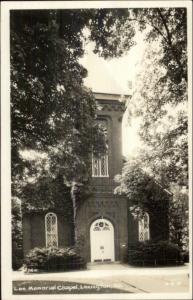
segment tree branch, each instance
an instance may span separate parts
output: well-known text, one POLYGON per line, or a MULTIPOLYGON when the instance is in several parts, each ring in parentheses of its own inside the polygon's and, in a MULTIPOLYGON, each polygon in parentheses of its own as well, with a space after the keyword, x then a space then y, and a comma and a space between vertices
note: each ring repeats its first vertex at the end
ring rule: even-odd
POLYGON ((135 22, 146 24, 152 27, 163 37, 166 42, 167 42, 167 38, 165 36, 158 27, 155 26, 152 22, 150 23, 144 20, 140 20, 136 18, 132 18, 131 20, 131 18, 127 20, 132 21, 137 21, 135 22))
POLYGON ((182 65, 176 54, 175 50, 173 46, 170 32, 165 19, 164 16, 163 16, 160 8, 157 8, 157 11, 163 23, 164 27, 166 31, 167 37, 167 42, 170 47, 171 50, 178 65, 182 71, 184 73, 182 65))

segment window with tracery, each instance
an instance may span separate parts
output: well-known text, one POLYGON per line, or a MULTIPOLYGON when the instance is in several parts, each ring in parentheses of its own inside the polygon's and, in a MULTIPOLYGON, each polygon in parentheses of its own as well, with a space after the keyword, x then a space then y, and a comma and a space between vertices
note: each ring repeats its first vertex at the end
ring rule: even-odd
POLYGON ((46 240, 46 247, 57 247, 58 245, 58 238, 57 221, 57 217, 55 213, 47 213, 45 217, 45 222, 46 240))
POLYGON ((146 241, 150 239, 149 221, 149 214, 147 213, 145 213, 143 217, 139 220, 138 224, 139 232, 139 241, 146 241))
POLYGON ((108 155, 104 155, 99 158, 97 158, 93 156, 92 159, 92 176, 95 177, 108 177, 108 155))
MULTIPOLYGON (((98 157, 94 157, 96 156, 92 155, 92 176, 95 177, 107 177, 109 176, 108 171, 108 153, 104 154, 106 155, 102 155, 98 157)), ((107 121, 105 120, 102 120, 98 121, 98 122, 100 126, 101 126, 104 133, 107 137, 107 121)))
POLYGON ((101 222, 96 223, 93 229, 93 231, 99 231, 106 230, 110 230, 109 224, 105 222, 99 221, 101 222))

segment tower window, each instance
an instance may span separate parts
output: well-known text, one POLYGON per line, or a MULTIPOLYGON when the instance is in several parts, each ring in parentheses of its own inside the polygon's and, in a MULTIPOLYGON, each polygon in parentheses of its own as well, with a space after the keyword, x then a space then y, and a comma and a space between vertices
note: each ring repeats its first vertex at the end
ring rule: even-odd
POLYGON ((145 241, 150 239, 149 221, 149 214, 147 213, 145 213, 143 217, 139 220, 138 224, 139 234, 139 241, 145 241))
MULTIPOLYGON (((93 155, 92 158, 92 176, 95 177, 107 177, 109 176, 108 171, 108 152, 104 155, 99 155, 99 157, 97 157, 93 155)), ((106 138, 107 141, 108 137, 107 139, 108 134, 108 127, 107 120, 97 120, 97 122, 102 130, 106 138)))
POLYGON ((97 158, 93 156, 92 159, 92 176, 95 177, 106 177, 110 176, 108 174, 108 155, 106 155, 108 154, 104 155, 99 158, 97 158))
POLYGON ((57 247, 58 245, 58 238, 57 221, 57 215, 54 213, 47 213, 45 217, 45 222, 46 240, 46 247, 57 247))

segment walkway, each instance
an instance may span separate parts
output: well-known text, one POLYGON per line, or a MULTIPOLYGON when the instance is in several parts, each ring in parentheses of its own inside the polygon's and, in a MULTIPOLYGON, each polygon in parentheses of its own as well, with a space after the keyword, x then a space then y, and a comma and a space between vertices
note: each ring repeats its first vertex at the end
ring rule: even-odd
POLYGON ((112 288, 116 288, 135 293, 168 293, 184 293, 188 292, 189 278, 189 270, 188 265, 172 267, 148 268, 132 267, 124 264, 113 263, 109 264, 88 264, 88 269, 81 271, 60 272, 54 273, 32 273, 26 274, 22 271, 13 272, 12 280, 44 280, 61 281, 76 282, 86 284, 91 284, 103 286, 111 286, 112 288))

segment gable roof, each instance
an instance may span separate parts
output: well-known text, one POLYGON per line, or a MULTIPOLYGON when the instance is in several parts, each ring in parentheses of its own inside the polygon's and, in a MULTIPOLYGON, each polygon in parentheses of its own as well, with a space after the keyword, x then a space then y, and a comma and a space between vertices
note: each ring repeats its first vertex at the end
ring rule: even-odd
POLYGON ((100 57, 92 52, 92 45, 87 45, 87 51, 83 58, 80 59, 80 63, 86 68, 88 72, 88 76, 84 79, 84 83, 87 87, 92 89, 92 91, 96 93, 113 94, 125 95, 131 93, 128 85, 128 81, 126 76, 120 76, 122 75, 120 70, 123 69, 127 70, 128 66, 123 64, 123 62, 118 67, 118 59, 117 62, 117 66, 112 63, 112 60, 105 60, 104 58, 100 57))

